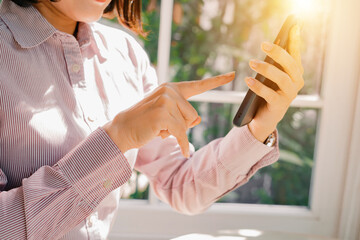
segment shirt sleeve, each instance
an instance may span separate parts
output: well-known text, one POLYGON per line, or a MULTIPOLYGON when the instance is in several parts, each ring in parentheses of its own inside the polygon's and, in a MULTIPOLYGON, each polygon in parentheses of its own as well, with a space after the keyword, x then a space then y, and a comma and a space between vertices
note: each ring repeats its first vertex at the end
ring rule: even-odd
POLYGON ((274 147, 269 147, 260 142, 252 135, 247 126, 239 128, 235 127, 223 138, 217 139, 195 152, 193 146, 190 146, 191 152, 191 157, 187 159, 183 157, 179 146, 174 137, 170 137, 164 140, 157 138, 141 148, 139 152, 135 168, 147 175, 156 195, 163 201, 169 204, 177 211, 187 214, 195 214, 200 213, 207 209, 209 206, 228 192, 244 184, 261 168, 277 161, 279 154, 277 131, 275 132, 277 141, 274 147))
MULTIPOLYGON (((0 239, 58 239, 86 218, 109 193, 126 182, 131 177, 131 169, 124 156, 108 136, 103 129, 99 128, 53 166, 43 166, 28 178, 22 180, 22 186, 6 191, 0 191, 0 239)), ((6 186, 7 178, 4 172, 0 168, 0 190, 6 186)))

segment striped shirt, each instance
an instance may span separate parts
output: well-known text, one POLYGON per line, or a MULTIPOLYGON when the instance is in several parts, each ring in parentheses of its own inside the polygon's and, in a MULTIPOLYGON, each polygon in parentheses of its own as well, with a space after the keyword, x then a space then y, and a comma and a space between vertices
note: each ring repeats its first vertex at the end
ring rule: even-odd
POLYGON ((233 128, 226 137, 214 141, 196 152, 191 145, 191 157, 187 159, 183 157, 175 138, 171 137, 164 140, 157 138, 139 149, 132 149, 125 153, 121 152, 101 127, 118 113, 138 102, 158 85, 155 71, 150 65, 148 57, 137 41, 123 31, 105 26, 99 23, 79 23, 77 37, 58 31, 33 7, 23 8, 8 0, 3 0, 0 9, 0 239, 107 239, 120 200, 122 185, 128 181, 134 168, 146 174, 157 196, 179 212, 190 214, 202 212, 225 193, 245 183, 260 168, 276 161, 279 155, 278 144, 270 148, 259 142, 252 136, 247 127, 233 128))

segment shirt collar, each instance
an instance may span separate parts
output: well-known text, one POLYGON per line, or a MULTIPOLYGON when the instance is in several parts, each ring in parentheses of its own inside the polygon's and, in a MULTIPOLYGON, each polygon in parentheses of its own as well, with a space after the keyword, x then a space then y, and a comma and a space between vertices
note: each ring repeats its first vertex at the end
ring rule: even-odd
POLYGON ((0 15, 1 17, 12 33, 15 39, 19 44, 22 48, 30 48, 39 45, 53 35, 57 31, 40 13, 36 8, 32 6, 28 7, 22 7, 9 0, 3 0, 0 9, 0 15))
POLYGON ((99 40, 96 40, 94 34, 94 28, 93 23, 89 23, 79 22, 78 28, 77 39, 79 43, 79 45, 81 49, 86 51, 87 50, 91 51, 96 54, 99 58, 100 63, 104 62, 107 58, 107 51, 104 51, 100 42, 99 44, 99 40))
MULTIPOLYGON (((28 7, 22 7, 9 0, 3 0, 0 6, 0 16, 13 34, 15 41, 23 48, 31 48, 39 45, 51 37, 54 33, 59 32, 55 27, 48 22, 36 8, 32 6, 28 7)), ((100 50, 97 43, 94 38, 92 29, 91 28, 91 24, 85 23, 80 23, 78 27, 78 38, 79 46, 84 50, 88 48, 100 57, 103 61, 106 59, 105 52, 100 50)))

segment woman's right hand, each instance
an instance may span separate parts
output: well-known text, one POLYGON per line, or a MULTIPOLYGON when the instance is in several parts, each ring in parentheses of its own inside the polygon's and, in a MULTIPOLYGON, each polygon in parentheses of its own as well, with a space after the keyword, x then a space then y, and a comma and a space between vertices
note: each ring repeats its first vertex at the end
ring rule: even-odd
POLYGON ((165 138, 172 134, 176 138, 185 157, 189 157, 189 144, 186 132, 188 128, 192 128, 201 122, 201 119, 196 111, 187 100, 190 97, 210 90, 230 82, 234 79, 235 73, 231 73, 197 81, 193 81, 174 83, 166 83, 161 85, 148 96, 138 103, 130 108, 120 113, 110 122, 102 127, 123 153, 133 148, 139 148, 154 138, 158 136, 165 138))

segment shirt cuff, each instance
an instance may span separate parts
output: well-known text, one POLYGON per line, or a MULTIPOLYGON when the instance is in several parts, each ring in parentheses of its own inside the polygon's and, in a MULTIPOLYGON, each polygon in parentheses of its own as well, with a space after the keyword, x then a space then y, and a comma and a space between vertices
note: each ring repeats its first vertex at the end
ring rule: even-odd
POLYGON ((68 179, 74 188, 80 195, 88 205, 94 209, 110 192, 127 182, 131 175, 132 170, 127 160, 115 144, 102 128, 98 128, 74 149, 69 153, 60 161, 57 164, 59 168, 68 179))
POLYGON ((220 161, 225 168, 230 172, 242 175, 247 175, 251 176, 259 169, 263 167, 271 164, 277 161, 279 157, 278 134, 277 130, 274 131, 276 142, 274 146, 270 147, 259 141, 254 137, 248 128, 248 126, 241 127, 235 127, 226 135, 221 143, 220 151, 219 156, 221 156, 220 161), (236 156, 243 156, 240 158, 236 156))

